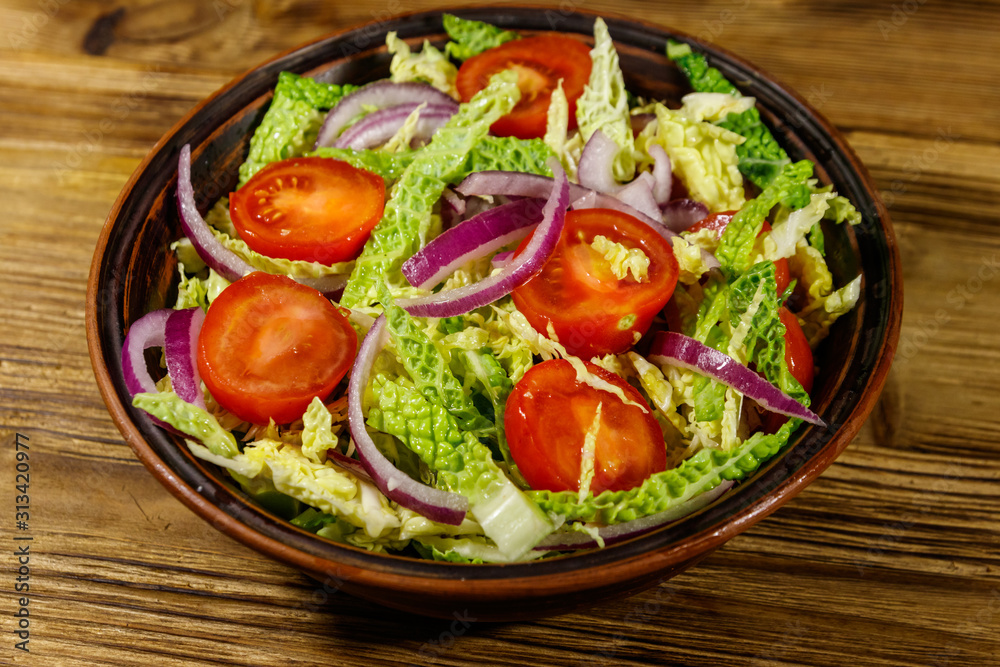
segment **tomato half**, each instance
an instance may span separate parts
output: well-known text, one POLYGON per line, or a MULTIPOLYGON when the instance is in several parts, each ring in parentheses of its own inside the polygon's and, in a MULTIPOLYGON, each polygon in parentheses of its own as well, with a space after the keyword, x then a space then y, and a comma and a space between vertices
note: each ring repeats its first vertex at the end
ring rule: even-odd
MULTIPOLYGON (((572 354, 585 358, 625 352, 648 330, 653 318, 670 298, 676 284, 679 268, 671 244, 652 228, 630 215, 610 209, 582 209, 568 212, 559 243, 540 273, 512 292, 513 301, 535 329, 546 335, 550 323, 558 339, 572 354), (639 283, 630 272, 621 280, 612 273, 610 263, 590 245, 599 234, 630 249, 640 249, 650 261, 647 276, 639 283)), ((518 248, 519 253, 527 244, 530 236, 518 248)))
POLYGON ((300 157, 274 162, 264 167, 230 197, 230 212, 233 223, 242 238, 252 250, 267 256, 293 260, 316 261, 326 265, 349 260, 357 256, 383 213, 385 198, 385 184, 381 177, 338 160, 316 157, 300 157))
POLYGON ((487 85, 491 76, 508 69, 515 69, 522 98, 511 112, 494 123, 491 129, 494 134, 528 139, 542 137, 545 132, 550 98, 560 79, 568 102, 570 130, 576 127, 575 112, 576 103, 589 79, 591 70, 590 46, 569 36, 552 33, 510 41, 486 51, 465 61, 458 71, 456 85, 462 100, 466 102, 487 85))
MULTIPOLYGON (((731 219, 736 215, 737 211, 727 211, 707 216, 690 227, 687 231, 696 232, 702 229, 711 229, 715 231, 720 239, 731 219)), ((790 271, 787 259, 782 258, 775 262, 775 277, 777 285, 777 293, 780 298, 790 283, 790 271)), ((772 229, 769 222, 765 220, 758 236, 772 229)))
POLYGON ((299 419, 314 397, 325 399, 352 366, 357 346, 357 335, 342 312, 320 293, 285 276, 254 272, 230 285, 212 302, 199 335, 197 359, 200 374, 213 397, 225 408, 242 419, 257 424, 267 424, 270 418, 281 425, 299 419))
MULTIPOLYGON (((616 395, 579 382, 570 362, 560 359, 546 361, 532 367, 516 385, 507 401, 504 423, 511 454, 525 480, 534 488, 556 491, 579 491, 583 447, 586 435, 592 429, 599 403, 601 410, 596 442, 591 492, 596 495, 605 490, 626 490, 637 486, 654 473, 666 469, 666 452, 661 430, 651 412, 626 404, 616 395)), ((622 378, 587 362, 587 369, 594 375, 620 388, 628 399, 642 405, 646 404, 641 395, 622 378)))

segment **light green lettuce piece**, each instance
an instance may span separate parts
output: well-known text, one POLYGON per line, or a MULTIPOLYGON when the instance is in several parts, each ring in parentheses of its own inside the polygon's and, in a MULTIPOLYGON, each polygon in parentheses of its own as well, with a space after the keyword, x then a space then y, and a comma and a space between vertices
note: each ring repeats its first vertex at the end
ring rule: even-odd
POLYGON ((547 124, 543 140, 560 162, 570 179, 576 181, 576 162, 570 153, 568 144, 569 126, 569 108, 568 101, 562 86, 564 79, 560 78, 550 97, 550 102, 547 112, 547 124))
POLYGON ((184 266, 184 271, 191 273, 197 273, 206 267, 206 265, 199 255, 190 239, 186 237, 183 237, 171 243, 169 247, 176 257, 179 263, 184 266))
POLYGON ((400 525, 399 519, 389 502, 375 486, 330 462, 318 463, 308 458, 294 445, 271 439, 262 439, 247 445, 242 455, 247 461, 260 464, 262 474, 271 480, 277 490, 310 506, 337 516, 351 524, 363 529, 372 538, 383 538, 400 525))
POLYGON ((683 96, 681 100, 682 106, 678 111, 683 115, 696 122, 706 121, 714 123, 725 119, 729 113, 741 113, 755 106, 755 97, 740 97, 725 93, 707 92, 695 92, 683 96))
POLYGON ((387 33, 386 42, 389 53, 393 54, 390 66, 390 77, 393 82, 408 82, 413 81, 424 82, 456 99, 459 97, 455 84, 458 69, 450 61, 446 55, 432 45, 428 40, 424 40, 422 49, 414 54, 407 43, 398 37, 395 31, 387 33))
POLYGON ((800 208, 809 203, 811 192, 808 182, 813 170, 813 163, 807 160, 785 165, 757 197, 749 201, 743 206, 726 227, 716 252, 716 256, 724 272, 730 275, 737 275, 747 270, 753 263, 753 254, 756 240, 765 219, 773 208, 780 203, 790 208, 800 208))
POLYGON ((247 159, 239 168, 239 188, 265 165, 275 161, 301 155, 312 147, 324 117, 321 111, 332 108, 344 96, 358 87, 350 84, 341 85, 324 83, 288 72, 282 72, 279 76, 272 101, 251 140, 247 159))
POLYGON ((465 436, 443 406, 429 400, 419 392, 408 378, 399 378, 392 380, 383 375, 378 375, 373 379, 372 388, 375 403, 369 410, 366 423, 376 430, 393 435, 399 439, 431 469, 457 471, 462 469, 464 463, 461 451, 465 436))
POLYGON ((630 351, 626 355, 633 365, 642 388, 645 392, 654 408, 666 419, 683 435, 688 432, 688 420, 680 413, 673 386, 667 380, 660 368, 653 364, 637 353, 630 351))
POLYGON ((481 415, 462 385, 450 370, 447 361, 416 319, 394 304, 386 289, 382 289, 379 296, 384 309, 388 329, 399 358, 418 391, 429 400, 444 407, 457 422, 462 430, 479 436, 493 433, 495 428, 493 423, 481 415))
POLYGON ((619 181, 625 182, 633 179, 635 172, 634 146, 627 95, 618 55, 605 22, 598 17, 594 24, 595 45, 591 51, 592 68, 589 80, 576 104, 576 116, 581 138, 585 143, 595 131, 600 130, 620 148, 613 167, 614 177, 619 181))
POLYGON ((813 246, 806 244, 798 244, 793 256, 789 258, 789 267, 791 272, 798 277, 799 282, 805 289, 807 296, 806 307, 810 307, 824 298, 833 291, 833 277, 821 252, 813 246))
POLYGON ((790 212, 785 206, 780 208, 774 218, 771 232, 764 234, 762 239, 763 251, 763 258, 773 261, 790 257, 795 254, 798 243, 804 240, 817 223, 825 216, 836 194, 831 192, 812 193, 809 203, 804 207, 790 212))
POLYGON ((410 149, 410 145, 415 135, 420 116, 426 106, 426 102, 421 104, 408 115, 404 122, 396 132, 379 150, 390 153, 396 153, 410 149))
POLYGON ((454 537, 432 536, 425 536, 414 540, 431 550, 431 555, 434 560, 453 562, 472 563, 505 563, 532 560, 543 557, 547 551, 530 551, 515 559, 511 558, 487 538, 474 536, 454 537))
POLYGON ((315 463, 323 463, 327 458, 327 449, 336 448, 338 444, 338 438, 334 431, 331 414, 324 404, 318 397, 314 397, 303 416, 303 429, 301 433, 301 451, 307 458, 315 463))
POLYGON ((683 233, 672 238, 671 242, 675 256, 678 262, 679 270, 678 280, 684 285, 691 285, 699 282, 704 274, 708 272, 711 268, 706 261, 717 246, 717 237, 715 231, 710 229, 704 229, 694 233, 683 233), (708 253, 702 251, 708 249, 708 253))
POLYGON ((204 278, 186 275, 186 265, 178 262, 178 271, 180 275, 177 299, 173 308, 179 310, 197 306, 207 311, 209 304, 231 283, 218 275, 213 269, 208 269, 208 275, 204 278))
POLYGON ((215 455, 231 458, 240 452, 233 434, 223 428, 212 414, 205 410, 182 400, 173 391, 154 393, 138 393, 133 397, 132 404, 203 444, 215 455))
POLYGON ((519 38, 517 33, 505 30, 483 22, 461 18, 451 14, 443 14, 443 26, 452 41, 448 42, 445 47, 445 53, 461 62, 501 44, 519 38))
POLYGON ((397 510, 401 523, 398 534, 399 539, 408 540, 416 537, 429 536, 482 535, 482 528, 467 514, 459 526, 436 523, 410 509, 400 506, 397 510))
MULTIPOLYGON (((736 147, 744 141, 743 137, 711 123, 694 121, 679 112, 671 110, 661 104, 657 104, 655 110, 657 121, 654 134, 647 140, 660 144, 670 157, 674 172, 687 188, 693 198, 704 203, 712 213, 740 209, 744 203, 743 177, 738 168, 736 147)), ((641 149, 648 153, 648 142, 641 149)), ((643 131, 642 136, 644 141, 648 135, 643 131)))
POLYGON ((232 237, 223 232, 211 227, 212 232, 222 245, 241 258, 255 269, 269 273, 286 275, 294 279, 314 279, 340 275, 347 276, 354 266, 354 261, 342 262, 326 265, 319 262, 309 262, 301 260, 291 260, 267 256, 254 251, 241 239, 232 237))
POLYGON ((354 261, 340 262, 327 265, 316 261, 291 260, 263 255, 251 249, 243 240, 239 238, 231 220, 227 200, 223 198, 217 202, 207 214, 206 219, 213 234, 222 245, 234 253, 255 269, 268 273, 286 275, 297 280, 316 279, 349 274, 354 265, 354 261))
POLYGON ((837 319, 854 308, 861 294, 861 275, 831 293, 813 301, 797 314, 801 325, 811 347, 818 345, 829 333, 830 328, 837 319))
POLYGON ((341 303, 348 307, 368 306, 376 301, 378 284, 387 280, 394 285, 406 284, 399 270, 404 261, 427 242, 432 222, 433 207, 441 196, 448 182, 460 174, 471 150, 487 134, 492 123, 510 111, 521 97, 514 72, 504 72, 493 77, 488 85, 467 103, 460 105, 459 111, 437 131, 429 144, 418 152, 392 188, 382 217, 363 249, 344 291, 341 303))
POLYGON ((623 244, 613 241, 602 235, 597 235, 590 244, 593 249, 609 263, 609 269, 618 280, 624 280, 630 273, 635 283, 640 283, 647 279, 650 259, 640 248, 627 248, 623 244))

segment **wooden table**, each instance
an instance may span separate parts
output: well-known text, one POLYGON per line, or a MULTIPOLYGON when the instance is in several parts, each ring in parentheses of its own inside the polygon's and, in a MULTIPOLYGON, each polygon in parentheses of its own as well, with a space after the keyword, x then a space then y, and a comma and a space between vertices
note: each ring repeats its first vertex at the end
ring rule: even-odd
POLYGON ((234 76, 282 49, 351 24, 435 5, 429 2, 182 1, 2 0, 0 8, 0 428, 3 492, 0 664, 36 665, 566 664, 1000 665, 1000 291, 997 280, 1000 265, 1000 6, 996 2, 723 0, 713 1, 594 0, 585 9, 637 16, 720 42, 801 92, 841 130, 870 169, 893 216, 905 268, 906 310, 899 354, 879 407, 844 456, 798 498, 690 571, 645 593, 587 611, 530 623, 493 624, 417 619, 342 595, 327 596, 309 579, 218 534, 168 494, 134 458, 105 411, 92 374, 84 333, 84 295, 91 254, 106 214, 129 175, 157 139, 192 106, 234 76), (15 442, 30 445, 30 529, 15 530, 15 442), (15 648, 20 598, 28 597, 30 654, 15 648), (16 592, 19 546, 30 545, 28 592, 16 592))

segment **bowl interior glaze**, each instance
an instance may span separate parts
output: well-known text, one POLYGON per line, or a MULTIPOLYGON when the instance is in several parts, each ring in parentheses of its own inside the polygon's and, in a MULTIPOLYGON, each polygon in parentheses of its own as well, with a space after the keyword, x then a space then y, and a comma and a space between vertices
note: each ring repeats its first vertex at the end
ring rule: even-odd
MULTIPOLYGON (((384 39, 390 30, 415 43, 426 38, 439 45, 445 41, 440 10, 408 15, 328 36, 279 56, 239 78, 196 107, 159 141, 131 178, 112 209, 95 252, 88 289, 87 322, 90 351, 99 386, 112 417, 137 456, 172 493, 215 527, 265 554, 300 569, 324 584, 395 608, 446 618, 463 609, 483 620, 518 619, 553 614, 641 590, 683 570, 784 503, 827 467, 854 437, 874 405, 886 377, 898 337, 903 300, 899 259, 891 224, 866 171, 836 130, 797 96, 749 64, 719 48, 668 29, 605 15, 630 89, 644 96, 676 102, 689 89, 682 75, 663 55, 667 38, 690 42, 746 94, 756 97, 762 115, 793 159, 808 158, 817 164, 816 176, 856 203, 865 218, 861 226, 827 226, 828 261, 838 286, 863 272, 863 293, 857 308, 839 321, 821 348, 813 405, 831 428, 801 427, 781 454, 709 507, 674 525, 606 549, 539 562, 504 565, 461 565, 374 554, 324 540, 301 530, 252 503, 221 472, 193 457, 181 441, 156 427, 132 407, 122 377, 121 352, 126 326, 148 311, 168 304, 175 294, 176 264, 166 246, 182 235, 174 203, 177 157, 183 144, 192 145, 194 186, 202 212, 233 188, 252 133, 264 113, 279 72, 287 70, 328 81, 361 83, 389 74, 384 39)), ((591 36, 595 14, 523 7, 451 9, 455 14, 527 33, 552 29, 591 36)))

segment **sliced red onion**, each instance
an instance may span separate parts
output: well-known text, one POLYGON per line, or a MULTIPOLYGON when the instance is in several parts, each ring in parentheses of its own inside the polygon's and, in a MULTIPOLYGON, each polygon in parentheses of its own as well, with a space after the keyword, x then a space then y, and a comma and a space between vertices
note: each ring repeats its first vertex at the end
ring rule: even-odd
MULTIPOLYGON (((676 506, 653 515, 610 526, 603 526, 596 530, 606 546, 641 535, 685 517, 707 506, 732 487, 734 483, 728 480, 721 483, 713 489, 700 494, 676 506)), ((546 550, 563 551, 595 548, 599 546, 598 542, 587 533, 575 531, 565 531, 549 535, 534 550, 546 550)))
POLYGON ((177 200, 181 223, 184 233, 191 241, 198 254, 207 265, 222 277, 231 282, 237 280, 255 269, 234 253, 221 244, 212 232, 207 223, 198 211, 191 181, 191 152, 190 145, 185 145, 181 150, 178 162, 177 200))
POLYGON ((508 244, 525 237, 542 219, 542 201, 531 198, 526 198, 490 209, 445 231, 408 259, 402 266, 402 272, 412 286, 429 290, 467 262, 484 256, 508 244))
POLYGON ((706 205, 693 199, 675 199, 661 207, 664 223, 667 227, 676 232, 684 231, 707 216, 709 212, 706 205))
POLYGON ((652 171, 652 175, 654 182, 652 189, 652 193, 657 204, 661 206, 667 203, 670 199, 673 179, 672 172, 672 165, 669 157, 663 148, 658 144, 652 143, 647 151, 654 159, 654 166, 652 171))
POLYGON ((327 457, 333 460, 336 464, 357 476, 367 481, 374 482, 364 465, 359 461, 349 457, 333 449, 327 449, 327 457))
POLYGON ((771 411, 797 418, 819 426, 827 425, 814 413, 781 391, 765 379, 731 357, 692 338, 675 332, 659 332, 655 337, 649 360, 655 363, 679 366, 697 372, 732 388, 771 411))
MULTIPOLYGON (((410 102, 382 109, 370 113, 346 130, 334 143, 335 147, 359 150, 380 146, 393 137, 402 126, 413 111, 420 107, 420 103, 410 102)), ((453 101, 450 105, 438 104, 427 104, 420 112, 414 131, 414 138, 425 140, 429 139, 437 129, 446 123, 458 109, 458 104, 453 101)))
MULTIPOLYGON (((535 174, 504 171, 483 171, 472 173, 467 177, 455 188, 457 192, 465 196, 482 195, 494 196, 498 195, 517 196, 524 196, 536 198, 545 198, 549 197, 553 187, 553 178, 535 174)), ((579 185, 569 183, 569 199, 571 203, 591 191, 579 185)))
POLYGON ((578 164, 577 175, 579 181, 582 186, 601 193, 616 194, 621 188, 613 176, 613 167, 615 159, 621 149, 614 141, 609 138, 600 130, 595 130, 584 147, 578 164))
POLYGON ((167 320, 174 311, 170 309, 160 309, 146 314, 131 325, 124 341, 122 352, 122 367, 126 387, 133 396, 139 393, 154 393, 158 391, 155 382, 148 371, 144 355, 146 349, 164 346, 167 320))
POLYGON ((661 215, 660 208, 654 197, 653 190, 655 183, 654 176, 648 172, 643 172, 630 183, 618 190, 614 195, 618 200, 642 213, 654 221, 660 219, 661 215))
POLYGON ((514 257, 514 251, 506 251, 495 254, 491 261, 491 266, 494 268, 501 268, 507 265, 514 257))
MULTIPOLYGON (((124 341, 121 360, 125 384, 131 396, 141 393, 158 393, 157 385, 148 371, 144 355, 145 349, 163 347, 166 339, 166 326, 168 319, 174 311, 170 309, 160 309, 146 314, 131 325, 124 341)), ((172 426, 155 417, 148 415, 153 423, 173 433, 178 433, 172 426)))
POLYGON ((422 103, 446 105, 456 105, 455 101, 446 94, 427 84, 415 82, 405 82, 399 83, 383 80, 365 86, 343 97, 329 113, 319 131, 315 147, 332 146, 344 127, 367 107, 382 109, 408 103, 422 103))
POLYGON ((408 299, 398 299, 396 303, 413 316, 424 317, 448 317, 462 314, 493 302, 506 295, 540 271, 558 243, 564 224, 569 197, 569 185, 565 174, 557 160, 551 159, 550 166, 554 175, 551 191, 542 211, 543 217, 531 239, 522 252, 501 270, 473 284, 423 297, 408 299))
POLYGON ((173 311, 166 320, 164 350, 167 369, 174 391, 182 400, 207 410, 201 388, 201 381, 196 362, 196 354, 198 342, 198 336, 205 318, 205 312, 199 307, 173 311))
POLYGON ((461 217, 465 212, 467 205, 466 200, 450 187, 446 187, 442 194, 442 198, 451 210, 455 216, 461 217))
POLYGON ((468 510, 468 500, 463 495, 432 488, 413 479, 395 467, 378 449, 368 433, 361 405, 375 359, 387 341, 388 332, 384 315, 380 315, 363 340, 351 372, 348 389, 348 421, 351 434, 362 463, 376 485, 388 498, 434 521, 450 525, 460 525, 468 510))

